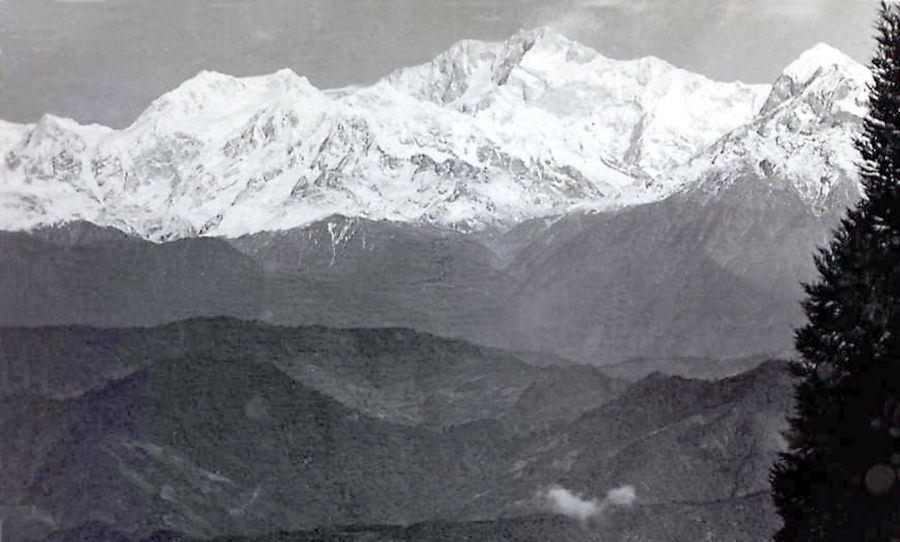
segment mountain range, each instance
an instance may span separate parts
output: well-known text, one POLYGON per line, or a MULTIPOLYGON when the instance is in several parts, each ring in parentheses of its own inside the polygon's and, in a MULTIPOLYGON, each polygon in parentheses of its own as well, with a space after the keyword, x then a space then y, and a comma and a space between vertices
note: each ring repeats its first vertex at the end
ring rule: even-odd
POLYGON ((0 122, 0 491, 1 528, 16 540, 75 542, 446 540, 768 540, 777 523, 768 494, 768 471, 783 442, 792 389, 782 358, 792 354, 793 329, 802 322, 801 283, 815 277, 813 254, 860 192, 853 139, 867 110, 867 69, 823 43, 802 54, 770 85, 717 82, 653 58, 616 61, 547 29, 523 30, 502 43, 462 40, 427 64, 398 70, 367 86, 322 90, 289 70, 244 79, 205 71, 154 101, 131 126, 117 130, 47 115, 30 125, 0 122))
POLYGON ((792 62, 771 86, 716 82, 652 58, 618 62, 546 29, 522 31, 503 43, 462 41, 427 64, 397 71, 370 86, 320 91, 290 71, 243 79, 205 72, 156 100, 129 128, 114 130, 47 116, 35 124, 0 126, 0 227, 6 264, 0 268, 0 322, 4 325, 156 325, 196 316, 233 316, 290 325, 410 328, 519 352, 535 352, 603 366, 633 361, 622 374, 670 368, 688 376, 724 376, 756 359, 790 353, 793 327, 801 320, 799 283, 814 276, 812 255, 859 193, 852 140, 866 109, 867 69, 828 45, 817 45, 792 62))
POLYGON ((783 363, 770 362, 736 377, 713 382, 654 374, 632 384, 609 377, 594 368, 578 365, 538 367, 510 353, 401 329, 331 329, 320 327, 282 327, 206 317, 155 328, 104 329, 80 327, 0 328, 0 345, 5 361, 0 381, 1 512, 6 534, 17 539, 113 541, 159 537, 273 536, 279 532, 295 532, 291 540, 369 540, 393 539, 408 527, 418 540, 461 539, 504 540, 509 529, 527 538, 592 540, 599 534, 609 540, 726 538, 732 540, 757 540, 775 525, 765 488, 769 463, 780 448, 790 390, 783 363), (557 487, 589 501, 621 486, 632 496, 585 523, 547 500, 547 490, 557 487))
POLYGON ((547 29, 525 30, 500 43, 461 41, 429 63, 391 73, 371 86, 321 90, 288 69, 266 76, 239 78, 205 71, 154 101, 132 125, 120 131, 47 115, 32 125, 0 124, 0 229, 21 230, 81 219, 156 241, 198 236, 234 236, 301 227, 333 215, 442 226, 464 231, 506 228, 530 219, 563 215, 577 209, 617 209, 659 200, 699 184, 713 191, 746 174, 778 179, 820 213, 854 189, 852 133, 865 109, 868 70, 833 48, 821 44, 800 56, 771 86, 716 82, 653 58, 617 62, 547 29))

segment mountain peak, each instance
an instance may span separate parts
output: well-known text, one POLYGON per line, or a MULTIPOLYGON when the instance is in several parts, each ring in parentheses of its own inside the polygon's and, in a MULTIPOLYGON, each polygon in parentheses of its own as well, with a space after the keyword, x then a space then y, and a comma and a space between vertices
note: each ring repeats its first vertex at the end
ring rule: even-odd
POLYGON ((155 100, 151 104, 136 121, 135 125, 144 124, 154 119, 166 119, 170 120, 181 119, 194 116, 206 110, 214 109, 223 102, 231 100, 245 90, 245 84, 238 78, 210 70, 202 70, 193 77, 155 100))
POLYGON ((246 88, 241 79, 219 72, 208 70, 202 70, 192 77, 164 96, 170 98, 179 97, 190 98, 199 101, 214 95, 233 96, 246 88))
POLYGON ((869 70, 863 65, 834 47, 823 43, 819 43, 804 52, 784 69, 774 84, 771 93, 762 109, 762 113, 768 113, 789 100, 803 96, 809 96, 821 106, 840 103, 842 109, 847 109, 858 115, 862 113, 859 102, 871 77, 869 70))
POLYGON ((782 77, 787 77, 800 84, 806 83, 824 71, 835 69, 844 71, 852 75, 859 75, 867 70, 864 66, 841 51, 827 44, 820 42, 804 52, 783 70, 782 77))
POLYGON ((543 48, 562 49, 574 46, 585 47, 559 33, 547 26, 528 28, 519 30, 504 42, 509 47, 514 47, 520 44, 525 45, 528 50, 536 46, 543 48))
POLYGON ((72 119, 48 113, 44 113, 34 125, 35 128, 45 131, 68 130, 76 129, 81 126, 72 119))
POLYGON ((599 57, 599 53, 577 42, 571 40, 547 27, 537 27, 537 28, 521 30, 512 36, 503 43, 503 49, 494 68, 493 81, 497 84, 504 84, 509 77, 512 70, 526 63, 526 56, 530 68, 545 71, 562 63, 575 62, 582 64, 599 57))
POLYGON ((455 103, 464 107, 475 107, 472 102, 479 102, 487 91, 506 85, 513 73, 520 69, 525 70, 527 79, 543 78, 560 70, 566 71, 571 64, 585 64, 600 57, 599 53, 588 47, 569 39, 548 27, 539 27, 520 30, 502 42, 488 42, 471 39, 458 41, 430 62, 419 66, 401 69, 389 75, 385 80, 392 86, 415 96, 444 105, 455 103))
POLYGON ((300 76, 290 68, 282 68, 273 74, 266 76, 267 82, 270 87, 277 86, 287 88, 308 87, 312 86, 308 79, 304 76, 300 76))
POLYGON ((238 78, 213 70, 202 69, 195 76, 182 83, 181 87, 190 87, 200 85, 228 85, 233 84, 238 78))
MULTIPOLYGON (((82 125, 72 119, 51 114, 44 114, 34 125, 19 125, 17 130, 11 131, 21 135, 27 132, 28 136, 24 139, 23 144, 32 148, 36 148, 45 145, 54 145, 54 142, 66 141, 78 148, 83 148, 84 141, 94 141, 115 131, 111 128, 96 124, 82 125)), ((12 125, 7 124, 6 128, 12 128, 12 125)), ((0 140, 5 139, 0 135, 0 140)))
POLYGON ((320 95, 320 91, 305 78, 297 74, 292 69, 284 68, 272 74, 246 77, 237 77, 213 71, 204 70, 154 101, 132 126, 164 127, 164 131, 171 130, 192 133, 199 125, 211 120, 229 118, 240 124, 261 109, 290 100, 296 102, 301 102, 308 98, 320 95))
POLYGON ((858 197, 856 181, 858 155, 852 143, 857 129, 868 108, 868 84, 872 76, 863 65, 831 46, 821 42, 803 53, 785 69, 775 82, 758 116, 750 123, 725 136, 713 146, 694 158, 686 176, 698 180, 696 186, 710 193, 716 193, 742 179, 762 179, 772 187, 791 190, 816 213, 820 213, 858 197))

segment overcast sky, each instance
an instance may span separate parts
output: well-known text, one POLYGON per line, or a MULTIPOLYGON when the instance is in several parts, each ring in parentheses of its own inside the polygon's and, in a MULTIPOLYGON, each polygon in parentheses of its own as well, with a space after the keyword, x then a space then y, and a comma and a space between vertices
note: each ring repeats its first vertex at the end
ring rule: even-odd
POLYGON ((322 88, 370 82, 395 68, 425 62, 460 38, 502 40, 522 27, 549 26, 614 58, 631 58, 652 54, 682 67, 721 79, 769 83, 790 60, 817 42, 826 41, 862 61, 868 61, 876 0, 0 0, 0 119, 32 122, 46 112, 119 127, 129 124, 151 100, 204 68, 237 75, 268 73, 287 66, 322 88))

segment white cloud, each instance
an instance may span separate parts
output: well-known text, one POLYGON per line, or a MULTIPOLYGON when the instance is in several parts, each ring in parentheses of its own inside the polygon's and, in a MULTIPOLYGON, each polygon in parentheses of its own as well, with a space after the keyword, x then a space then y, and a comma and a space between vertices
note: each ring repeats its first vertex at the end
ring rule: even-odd
POLYGON ((611 490, 607 493, 606 500, 609 504, 616 506, 630 506, 636 501, 636 492, 632 486, 623 486, 611 490))
POLYGON ((583 523, 601 514, 610 507, 623 507, 630 506, 636 501, 636 494, 633 486, 624 486, 610 490, 602 500, 589 499, 560 486, 553 486, 541 494, 545 505, 550 511, 579 521, 583 523))
POLYGON ((596 499, 587 500, 574 493, 562 487, 555 487, 550 489, 546 493, 546 499, 552 511, 561 515, 582 521, 585 521, 600 512, 600 507, 596 499))

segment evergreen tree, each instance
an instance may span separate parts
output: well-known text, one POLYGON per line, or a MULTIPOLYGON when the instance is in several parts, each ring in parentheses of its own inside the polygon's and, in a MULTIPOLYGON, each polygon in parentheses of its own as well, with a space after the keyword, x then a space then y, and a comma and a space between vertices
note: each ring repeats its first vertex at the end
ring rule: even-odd
POLYGON ((877 51, 871 65, 874 79, 870 89, 870 111, 856 144, 861 154, 861 178, 865 196, 843 219, 830 245, 819 253, 816 262, 820 275, 816 282, 807 286, 804 307, 809 322, 796 332, 796 347, 801 357, 790 366, 797 380, 795 409, 788 434, 789 448, 772 470, 773 499, 784 524, 774 538, 779 542, 838 541, 843 542, 900 541, 900 339, 900 7, 883 3, 878 28, 877 51))

